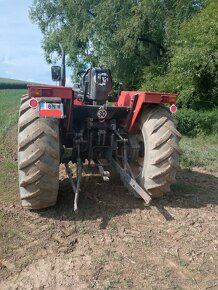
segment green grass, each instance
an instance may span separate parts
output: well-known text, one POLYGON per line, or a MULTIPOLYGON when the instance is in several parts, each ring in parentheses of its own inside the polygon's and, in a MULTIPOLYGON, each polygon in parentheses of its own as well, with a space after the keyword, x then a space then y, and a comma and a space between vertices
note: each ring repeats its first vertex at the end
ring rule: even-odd
POLYGON ((183 153, 181 157, 181 164, 182 166, 191 168, 194 167, 203 167, 208 170, 211 171, 218 171, 218 133, 215 134, 206 136, 200 136, 193 138, 189 138, 184 136, 181 141, 181 147, 183 151, 183 153))
POLYGON ((18 114, 20 103, 20 99, 23 94, 27 93, 27 90, 17 89, 18 90, 11 89, 13 90, 0 90, 0 187, 1 201, 5 201, 11 203, 18 198, 16 193, 17 191, 17 164, 16 160, 17 140, 17 132, 16 128, 13 129, 7 138, 7 131, 12 128, 11 127, 17 123, 18 119, 18 114))
POLYGON ((4 202, 9 203, 7 204, 19 203, 19 199, 17 194, 18 190, 18 186, 17 167, 17 162, 6 159, 5 158, 2 162, 0 159, 0 187, 1 203, 4 202), (12 164, 12 161, 13 163, 13 164, 10 169, 8 166, 8 163, 12 164))
POLYGON ((18 118, 18 113, 19 109, 20 99, 23 94, 27 93, 27 90, 19 89, 13 89, 9 90, 0 90, 0 137, 4 135, 11 126, 17 122, 18 118))

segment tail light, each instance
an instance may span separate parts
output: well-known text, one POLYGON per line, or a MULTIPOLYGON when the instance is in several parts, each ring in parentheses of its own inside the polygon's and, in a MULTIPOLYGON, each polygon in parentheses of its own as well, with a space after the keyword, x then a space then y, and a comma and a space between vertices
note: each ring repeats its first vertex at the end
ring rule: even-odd
POLYGON ((39 88, 41 89, 38 88, 34 89, 36 88, 31 88, 30 93, 30 97, 32 98, 47 97, 52 97, 53 95, 53 90, 51 89, 43 89, 39 88))
POLYGON ((177 95, 162 95, 161 98, 161 102, 164 103, 173 104, 177 101, 176 100, 177 95))

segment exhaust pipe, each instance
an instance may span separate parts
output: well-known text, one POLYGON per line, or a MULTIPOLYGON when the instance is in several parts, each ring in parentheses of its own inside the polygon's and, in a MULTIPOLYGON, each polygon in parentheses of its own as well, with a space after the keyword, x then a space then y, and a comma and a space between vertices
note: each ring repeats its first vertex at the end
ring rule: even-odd
POLYGON ((62 45, 62 44, 59 43, 59 45, 61 49, 62 58, 61 71, 61 81, 59 83, 60 86, 65 86, 66 80, 66 73, 65 58, 65 51, 62 45))

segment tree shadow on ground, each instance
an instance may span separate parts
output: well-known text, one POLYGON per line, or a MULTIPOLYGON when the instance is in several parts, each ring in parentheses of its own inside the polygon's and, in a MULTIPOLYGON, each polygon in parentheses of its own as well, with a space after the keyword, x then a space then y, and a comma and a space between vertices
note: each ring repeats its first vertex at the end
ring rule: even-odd
POLYGON ((82 184, 79 202, 79 211, 76 215, 73 211, 73 207, 74 195, 68 178, 61 180, 57 204, 55 207, 45 210, 39 212, 41 216, 62 220, 80 221, 101 219, 100 229, 105 229, 108 223, 112 217, 119 216, 129 213, 136 209, 143 211, 149 210, 155 206, 168 222, 169 221, 174 219, 170 214, 166 208, 199 208, 218 204, 218 197, 217 193, 218 185, 218 178, 212 175, 200 172, 195 172, 185 169, 178 173, 178 175, 176 184, 172 186, 172 191, 163 197, 153 201, 150 207, 145 207, 143 201, 127 194, 127 190, 126 189, 118 178, 113 179, 109 182, 104 182, 101 177, 96 175, 84 176, 82 180, 82 184))

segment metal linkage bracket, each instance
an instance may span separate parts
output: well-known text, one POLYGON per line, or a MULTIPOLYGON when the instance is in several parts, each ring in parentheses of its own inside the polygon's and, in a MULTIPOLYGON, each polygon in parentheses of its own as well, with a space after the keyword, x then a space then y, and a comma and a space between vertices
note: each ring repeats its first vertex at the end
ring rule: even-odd
POLYGON ((80 158, 77 158, 77 166, 76 183, 74 181, 72 176, 73 176, 72 170, 70 168, 68 163, 65 163, 66 174, 67 174, 69 179, 71 183, 71 185, 75 194, 74 201, 74 211, 77 212, 78 212, 78 201, 80 189, 80 186, 82 174, 82 163, 80 158))
POLYGON ((128 173, 127 170, 123 169, 117 161, 113 158, 112 159, 112 164, 118 172, 120 175, 122 180, 128 184, 135 192, 141 196, 147 205, 149 205, 150 204, 152 200, 149 194, 143 189, 140 186, 128 173))
POLYGON ((102 165, 101 164, 97 164, 97 166, 102 177, 104 181, 109 181, 110 173, 109 171, 105 171, 102 165))
POLYGON ((114 132, 119 139, 123 144, 123 155, 121 159, 121 161, 123 165, 123 167, 113 158, 112 157, 111 162, 115 169, 117 170, 121 177, 121 178, 125 184, 126 182, 128 187, 129 185, 135 192, 141 196, 147 205, 149 205, 150 204, 152 200, 149 194, 143 189, 140 186, 136 181, 134 178, 133 174, 129 165, 127 155, 127 145, 128 139, 123 138, 117 130, 114 130, 114 132))

